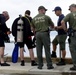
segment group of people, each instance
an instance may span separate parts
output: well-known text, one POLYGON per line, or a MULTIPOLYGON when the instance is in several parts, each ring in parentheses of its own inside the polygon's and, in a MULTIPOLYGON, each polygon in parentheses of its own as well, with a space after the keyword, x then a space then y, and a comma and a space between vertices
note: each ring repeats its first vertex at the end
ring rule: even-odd
POLYGON ((25 43, 27 47, 28 47, 31 60, 31 66, 39 66, 36 68, 41 69, 42 69, 42 68, 44 64, 43 65, 42 49, 44 45, 46 59, 47 65, 47 69, 52 69, 54 68, 52 62, 51 57, 57 58, 55 57, 57 57, 56 52, 56 48, 59 43, 60 51, 61 55, 62 53, 62 57, 61 57, 59 62, 55 64, 59 66, 64 65, 66 65, 65 59, 66 53, 65 47, 65 43, 67 36, 68 33, 69 37, 69 45, 72 58, 73 64, 74 66, 69 70, 76 70, 76 43, 75 45, 76 41, 76 4, 71 4, 69 7, 69 9, 70 13, 65 16, 62 14, 62 10, 61 7, 58 6, 53 9, 55 10, 53 10, 58 17, 59 17, 58 19, 57 26, 55 26, 52 20, 49 16, 45 15, 45 14, 47 10, 44 6, 39 6, 38 10, 38 14, 32 19, 30 16, 30 11, 28 10, 25 11, 25 15, 24 16, 20 16, 14 20, 13 24, 12 25, 12 32, 10 31, 8 27, 7 27, 5 22, 9 19, 9 16, 7 11, 3 11, 1 15, 0 16, 0 54, 1 60, 0 65, 3 66, 10 66, 10 64, 4 62, 4 47, 5 47, 4 43, 4 39, 5 38, 1 37, 3 33, 8 35, 8 34, 12 33, 12 34, 15 38, 15 42, 17 42, 20 48, 20 54, 21 62, 21 66, 24 66, 25 65, 24 58, 24 45, 25 43), (59 33, 58 34, 54 39, 52 42, 53 48, 52 55, 50 52, 50 28, 55 30, 59 33), (37 55, 38 63, 35 62, 34 56, 33 49, 35 46, 33 42, 31 37, 34 36, 36 40, 36 45, 37 55), (69 24, 69 30, 67 27, 67 21, 69 24))

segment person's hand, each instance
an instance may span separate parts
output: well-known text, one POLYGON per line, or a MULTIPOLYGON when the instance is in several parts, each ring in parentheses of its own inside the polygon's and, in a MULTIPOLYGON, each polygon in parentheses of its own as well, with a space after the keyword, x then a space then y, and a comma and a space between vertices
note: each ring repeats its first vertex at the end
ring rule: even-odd
POLYGON ((57 30, 58 30, 58 26, 55 26, 54 29, 57 30))
POLYGON ((7 31, 7 35, 11 34, 11 31, 7 31))

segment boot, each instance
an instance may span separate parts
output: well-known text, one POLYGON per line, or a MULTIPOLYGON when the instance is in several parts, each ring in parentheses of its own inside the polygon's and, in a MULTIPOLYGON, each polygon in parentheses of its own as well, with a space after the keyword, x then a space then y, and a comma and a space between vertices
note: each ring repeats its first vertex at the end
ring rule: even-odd
POLYGON ((21 62, 21 66, 25 66, 25 63, 23 59, 21 62))
POLYGON ((65 60, 61 58, 61 60, 57 63, 56 64, 57 66, 61 66, 66 65, 65 60))
POLYGON ((33 59, 31 62, 31 66, 37 66, 37 64, 33 59))
POLYGON ((57 58, 56 52, 52 51, 51 57, 53 58, 57 58))
POLYGON ((74 64, 74 66, 70 68, 70 70, 75 71, 76 71, 76 66, 74 64))

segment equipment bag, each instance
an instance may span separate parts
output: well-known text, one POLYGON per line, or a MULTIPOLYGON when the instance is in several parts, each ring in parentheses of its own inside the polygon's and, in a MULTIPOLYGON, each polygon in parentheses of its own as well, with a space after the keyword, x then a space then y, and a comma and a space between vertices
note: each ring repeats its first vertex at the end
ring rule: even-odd
POLYGON ((13 48, 12 58, 12 62, 15 63, 18 61, 18 53, 19 47, 17 43, 16 42, 14 49, 13 48))

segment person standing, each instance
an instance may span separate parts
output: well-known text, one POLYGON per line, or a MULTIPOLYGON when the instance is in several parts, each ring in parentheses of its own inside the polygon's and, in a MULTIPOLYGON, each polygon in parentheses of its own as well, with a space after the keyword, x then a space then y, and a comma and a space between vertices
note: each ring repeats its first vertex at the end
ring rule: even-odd
MULTIPOLYGON (((25 18, 27 18, 31 26, 32 17, 29 15, 31 14, 30 10, 26 10, 25 13, 25 18)), ((33 48, 36 47, 35 41, 36 41, 35 37, 33 32, 31 30, 31 36, 34 36, 32 40, 32 38, 30 39, 32 42, 32 46, 33 48)), ((31 51, 33 52, 32 49, 31 51)))
POLYGON ((38 69, 42 69, 43 65, 42 51, 43 45, 45 49, 45 52, 47 64, 47 69, 53 69, 54 68, 52 64, 50 50, 50 38, 49 31, 49 27, 54 27, 54 25, 50 17, 46 15, 45 14, 47 10, 44 6, 39 6, 38 10, 39 14, 34 17, 32 21, 32 28, 36 36, 36 45, 37 51, 38 65, 38 69))
POLYGON ((65 23, 68 22, 69 24, 69 30, 70 28, 69 33, 70 33, 69 36, 69 45, 72 58, 73 64, 74 66, 69 69, 71 70, 75 70, 76 72, 76 4, 71 4, 69 7, 69 9, 71 12, 65 16, 65 17, 61 22, 63 29, 67 32, 68 31, 66 27, 65 28, 65 23))
MULTIPOLYGON (((55 26, 55 29, 58 32, 58 35, 54 38, 54 40, 52 41, 52 45, 53 45, 53 51, 52 51, 51 57, 56 58, 58 56, 56 55, 56 47, 59 44, 59 46, 60 48, 59 48, 61 52, 60 53, 62 52, 62 59, 61 56, 60 56, 60 61, 57 63, 58 66, 65 65, 65 56, 66 56, 66 51, 65 51, 65 42, 67 37, 67 33, 63 29, 61 25, 61 21, 62 21, 62 19, 64 18, 64 15, 62 14, 62 10, 61 7, 59 7, 59 6, 55 7, 55 9, 53 11, 55 11, 56 16, 59 16, 58 22, 57 22, 57 26, 55 26)), ((66 27, 67 27, 67 24, 66 27)), ((61 55, 61 54, 60 55, 61 55)))
POLYGON ((11 33, 9 29, 6 25, 6 21, 9 19, 9 15, 7 11, 3 11, 1 15, 0 13, 0 65, 3 66, 10 66, 10 64, 6 63, 4 60, 4 52, 5 46, 4 41, 7 40, 6 37, 6 35, 9 35, 11 33))
MULTIPOLYGON (((15 38, 15 43, 16 41, 20 48, 20 54, 21 62, 21 66, 25 66, 24 55, 24 44, 26 44, 27 48, 30 49, 32 48, 32 41, 31 43, 29 39, 32 37, 30 37, 31 35, 31 29, 30 24, 27 18, 23 17, 24 16, 19 15, 19 17, 15 19, 12 25, 12 34, 15 38), (19 36, 21 38, 18 39, 19 36), (19 40, 20 42, 17 41, 19 40), (19 35, 18 36, 18 34, 19 34, 19 35)), ((32 55, 32 51, 30 51, 30 56, 32 56, 31 59, 31 66, 36 66, 37 64, 34 59, 34 56, 32 55)))
MULTIPOLYGON (((34 34, 31 30, 31 35, 28 37, 30 37, 27 42, 29 43, 30 47, 28 48, 29 50, 29 52, 31 60, 31 66, 36 66, 37 64, 35 61, 33 49, 35 46, 35 44, 33 42, 32 37, 34 34)), ((31 26, 32 17, 30 17, 31 12, 29 11, 31 10, 26 10, 25 12, 25 16, 24 16, 29 22, 30 26, 31 26)), ((31 29, 32 28, 30 28, 30 29, 31 29)))

